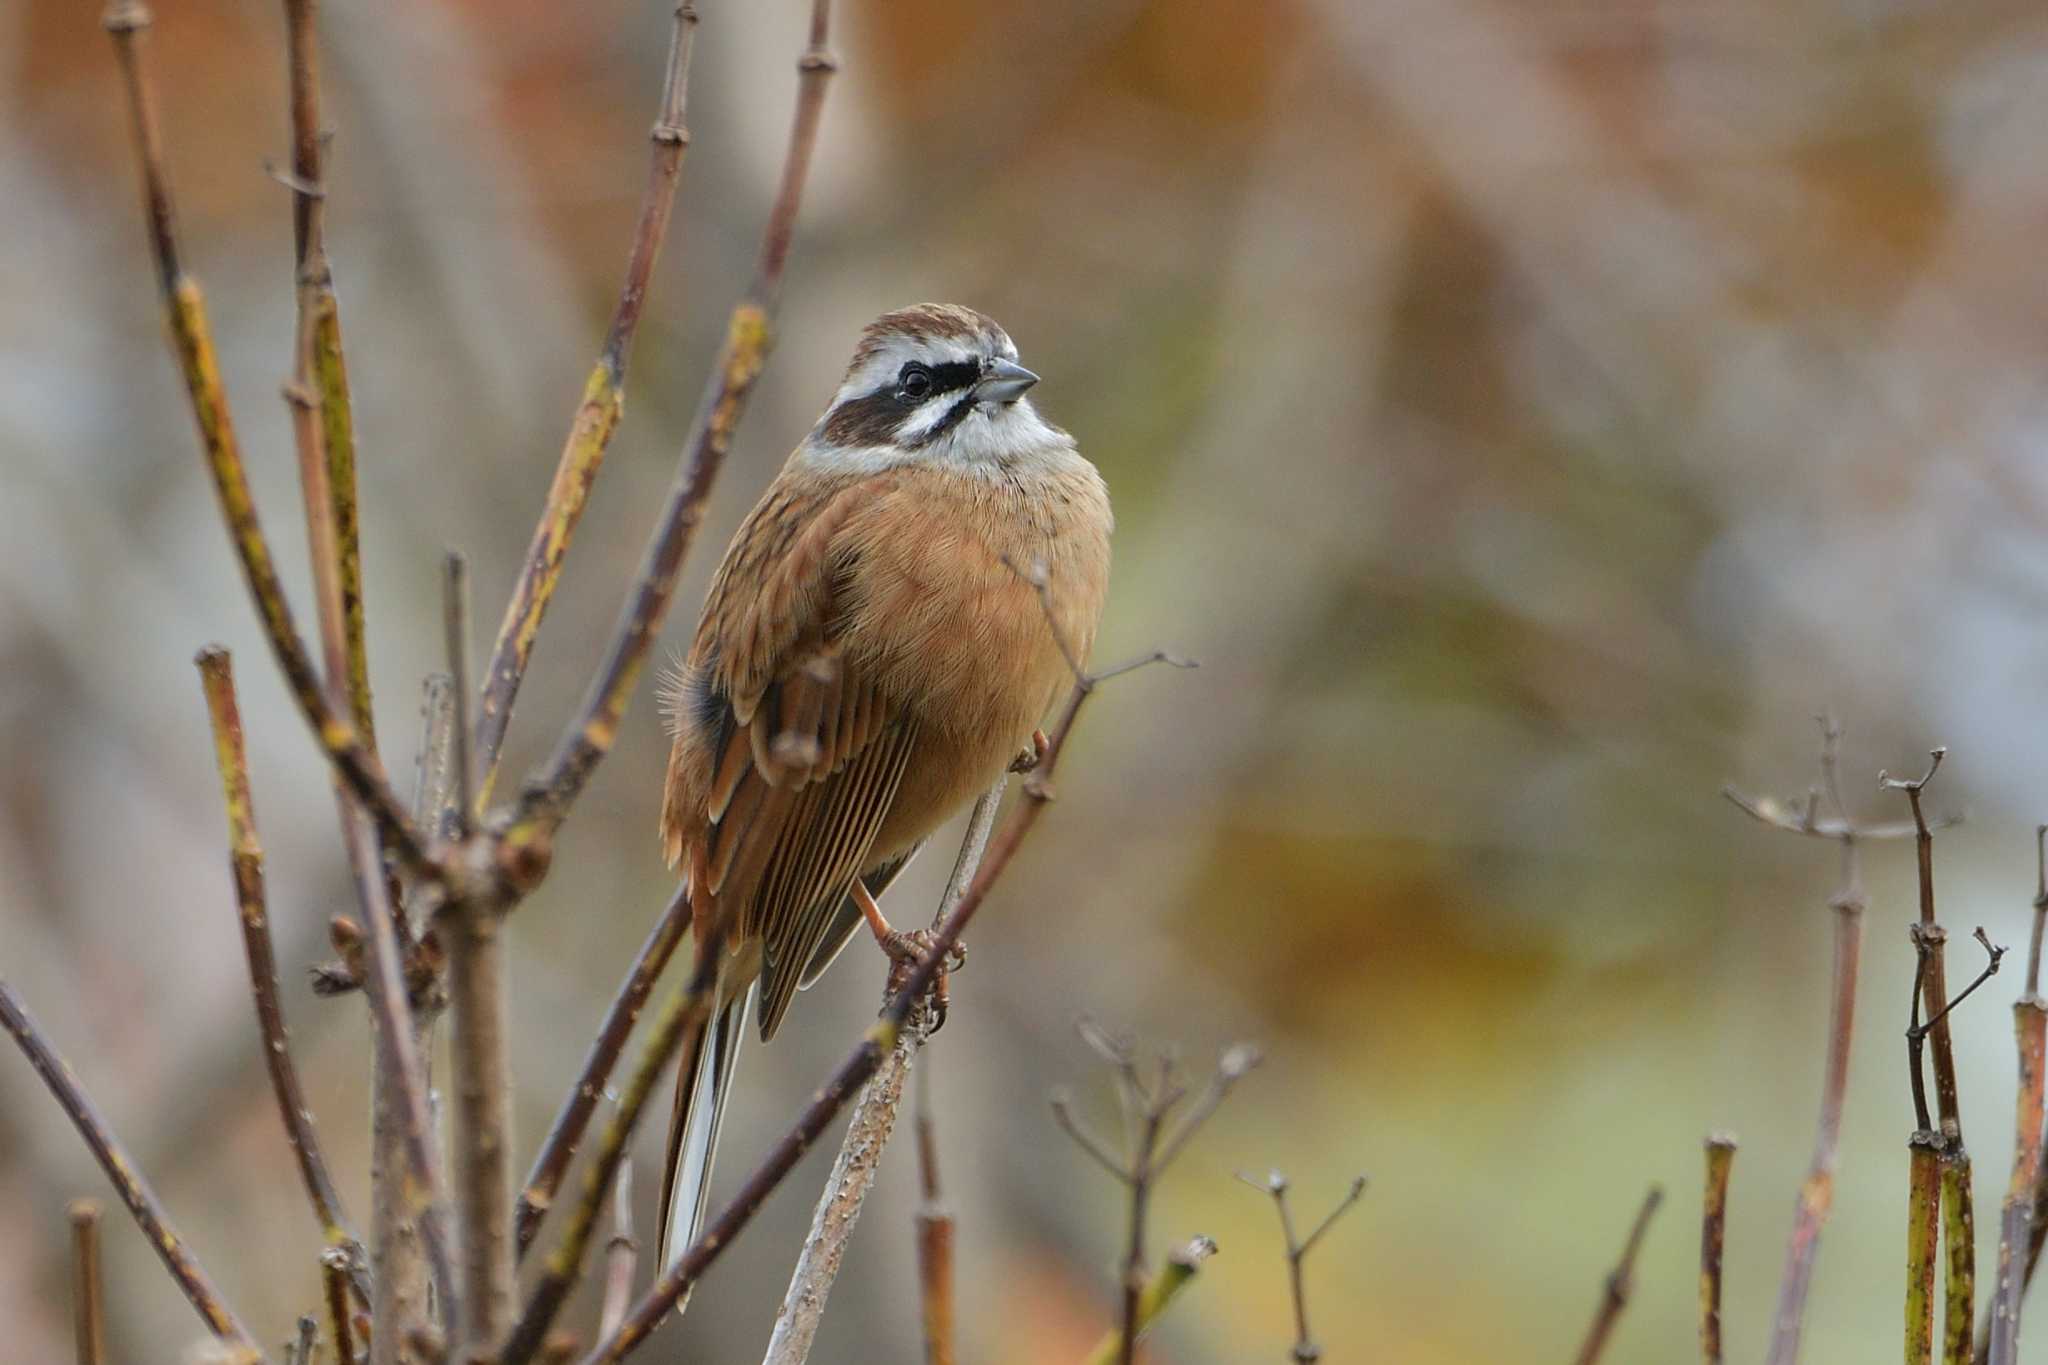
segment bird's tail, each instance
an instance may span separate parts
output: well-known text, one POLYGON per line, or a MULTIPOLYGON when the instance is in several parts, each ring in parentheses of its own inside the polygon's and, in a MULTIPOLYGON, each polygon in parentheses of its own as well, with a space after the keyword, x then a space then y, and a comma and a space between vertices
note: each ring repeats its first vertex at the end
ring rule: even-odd
POLYGON ((717 1009, 701 1031, 693 1054, 679 1070, 677 1091, 667 1147, 661 1216, 659 1267, 664 1274, 694 1241, 703 1221, 717 1141, 747 1017, 753 1010, 757 986, 752 985, 717 1009))

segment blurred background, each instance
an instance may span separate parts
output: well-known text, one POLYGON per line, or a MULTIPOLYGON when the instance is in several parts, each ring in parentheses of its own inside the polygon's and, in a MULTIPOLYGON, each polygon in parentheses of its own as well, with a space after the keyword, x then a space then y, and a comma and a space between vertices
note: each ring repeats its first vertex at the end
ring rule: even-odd
MULTIPOLYGON (((1761 1350, 1819 1091, 1833 850, 1763 830, 1718 798, 1721 782, 1797 796, 1813 781, 1816 711, 1844 717, 1849 802, 1869 817, 1906 813, 1873 779, 1951 746, 1931 804, 1971 816, 1937 845, 1945 921, 2023 946, 2044 791, 2048 486, 2043 382, 2048 19, 2020 3, 1067 0, 1020 7, 845 2, 833 41, 843 57, 790 270, 780 345, 720 484, 666 638, 683 641, 723 540, 829 397, 860 325, 886 308, 930 297, 998 316, 1113 489, 1121 525, 1102 660, 1164 644, 1204 664, 1120 680, 1086 714, 1055 807, 975 929, 949 1026, 928 1053, 960 1246, 966 1360, 1071 1361, 1109 1321, 1122 1212, 1117 1192, 1053 1127, 1043 1096, 1065 1084, 1106 1124, 1109 1084, 1072 1029, 1084 1012, 1206 1062, 1239 1037, 1270 1054, 1161 1186, 1154 1254, 1200 1231, 1223 1245, 1151 1352, 1178 1365, 1284 1359, 1291 1326, 1271 1204, 1230 1173, 1285 1169, 1306 1219, 1363 1170, 1373 1185, 1309 1266, 1312 1318, 1331 1360, 1568 1360, 1647 1184, 1669 1188, 1610 1360, 1675 1359, 1693 1345, 1700 1137, 1737 1131, 1726 1323, 1736 1355, 1761 1350)), ((232 1302, 273 1342, 315 1298, 317 1246, 258 1062, 193 650, 218 639, 237 653, 294 1039, 328 1149, 366 1222, 366 1022, 360 1003, 314 1001, 300 972, 349 898, 327 779, 265 653, 203 476, 154 297, 112 61, 90 5, 17 0, 0 17, 0 963, 126 1136, 232 1302)), ((405 780, 422 673, 438 665, 437 560, 451 544, 473 556, 480 632, 493 629, 615 291, 633 219, 668 28, 666 3, 334 0, 323 19, 333 150, 331 232, 357 401, 378 729, 405 780)), ((573 551, 511 734, 508 779, 542 757, 610 627, 761 224, 784 145, 807 6, 704 0, 678 216, 634 361, 626 419, 573 551)), ((207 285, 260 501, 302 611, 310 598, 282 403, 292 324, 288 219, 280 13, 255 0, 187 0, 158 16, 164 112, 192 266, 207 285)), ((665 740, 646 694, 513 931, 522 1171, 618 978, 670 888, 653 835, 665 740)), ((1818 1263, 1807 1358, 1835 1362, 1896 1350, 1909 1104, 1897 1044, 1910 984, 1911 850, 1870 849, 1869 945, 1838 1202, 1818 1263)), ((19 1360, 67 1353, 65 1201, 106 1186, 25 1065, 0 1059, 0 1314, 19 1360)), ((727 1190, 873 1012, 882 969, 858 944, 770 1048, 749 1048, 720 1171, 727 1190)), ((813 1358, 838 1363, 915 1357, 912 1150, 892 1149, 813 1358)), ((658 1348, 742 1360, 762 1343, 830 1155, 813 1153, 658 1348)), ((2010 971, 1956 1017, 1986 1265, 2011 1146, 2010 971)), ((118 1210, 108 1218, 117 1358, 161 1358, 197 1325, 118 1210)), ((893 901, 914 919, 944 878, 948 854, 926 857, 893 901)), ((658 1185, 653 1130, 640 1146, 643 1229, 658 1185)))

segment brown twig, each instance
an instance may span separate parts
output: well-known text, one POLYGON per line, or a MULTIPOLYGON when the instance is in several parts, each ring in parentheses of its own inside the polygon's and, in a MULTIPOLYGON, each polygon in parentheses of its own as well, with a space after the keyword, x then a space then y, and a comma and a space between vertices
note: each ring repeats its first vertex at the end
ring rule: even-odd
POLYGON ((613 999, 579 1069, 578 1077, 557 1113, 518 1198, 514 1216, 515 1239, 523 1259, 567 1171, 611 1073, 653 989, 691 922, 687 890, 679 886, 636 956, 613 999))
POLYGON ((607 1272, 600 1317, 599 1335, 609 1335, 622 1320, 631 1301, 639 1247, 635 1236, 632 1209, 632 1161, 628 1151, 621 1165, 614 1188, 613 1215, 613 1233, 607 1245, 607 1272))
POLYGON ((691 0, 676 5, 658 114, 652 129, 649 166, 626 272, 603 345, 586 384, 486 668, 476 730, 480 798, 487 800, 495 781, 503 740, 540 625, 559 580, 564 557, 623 411, 625 379, 635 334, 665 237, 689 139, 685 121, 688 73, 698 15, 691 0))
POLYGON ((325 193, 323 159, 328 134, 321 124, 320 73, 315 0, 284 0, 291 124, 294 239, 301 353, 307 364, 295 379, 317 402, 328 499, 326 515, 339 614, 347 698, 352 722, 366 749, 374 755, 376 746, 365 640, 353 418, 336 301, 324 233, 325 193))
POLYGON ((145 57, 149 11, 137 0, 113 0, 102 22, 112 36, 130 108, 143 183, 148 233, 181 370, 216 494, 266 635, 295 700, 329 761, 407 866, 430 875, 434 869, 416 832, 410 827, 382 769, 353 726, 334 711, 297 629, 254 505, 219 370, 201 290, 182 267, 154 92, 145 57))
MULTIPOLYGON (((1148 1331, 1175 1297, 1195 1276, 1202 1264, 1217 1251, 1217 1245, 1212 1239, 1199 1236, 1172 1251, 1161 1270, 1148 1284, 1140 1297, 1137 1330, 1140 1339, 1148 1331)), ((1087 1358, 1087 1365, 1115 1365, 1125 1339, 1125 1331, 1119 1326, 1106 1334, 1087 1358)))
POLYGON ((338 1248, 329 1248, 321 1257, 324 1296, 336 1365, 354 1365, 356 1357, 352 1339, 350 1319, 349 1284, 344 1255, 338 1248))
POLYGON ((915 1080, 914 1122, 920 1179, 921 1200, 915 1215, 916 1246, 925 1365, 955 1365, 955 1337, 954 1216, 943 1197, 937 1137, 931 1095, 931 1066, 928 1061, 915 1080))
POLYGON ((616 1361, 631 1353, 736 1237, 854 1093, 877 1069, 913 1008, 921 1001, 939 970, 1052 797, 1052 780, 1062 749, 1080 711, 1096 684, 1096 676, 1078 679, 1049 737, 1043 759, 1023 785, 1025 796, 991 840, 979 869, 876 1026, 872 1027, 724 1207, 638 1301, 615 1331, 605 1335, 585 1358, 585 1365, 616 1361))
POLYGON ((1308 1253, 1336 1221, 1358 1201, 1366 1188, 1367 1178, 1363 1175, 1355 1177, 1346 1194, 1305 1239, 1297 1239, 1287 1196, 1290 1184, 1284 1173, 1274 1170, 1262 1181, 1239 1172, 1237 1178, 1252 1188, 1268 1193, 1273 1199, 1282 1228, 1296 1328, 1295 1341, 1290 1350, 1290 1359, 1300 1365, 1310 1365, 1321 1358, 1321 1347, 1315 1343, 1309 1327, 1302 1266, 1308 1253))
POLYGON ((1615 1325, 1628 1302, 1633 1286, 1634 1268, 1651 1219, 1662 1202, 1663 1194, 1661 1186, 1651 1185, 1636 1215, 1620 1259, 1605 1281, 1602 1299, 1576 1358, 1579 1365, 1594 1365, 1604 1351, 1615 1325))
POLYGON ((525 784, 516 818, 503 834, 510 851, 544 857, 551 835, 611 747, 648 652, 668 611, 680 569, 702 518, 704 505, 774 342, 773 325, 796 216, 816 140, 826 89, 838 63, 828 47, 831 0, 813 0, 808 43, 798 63, 800 79, 796 110, 778 192, 766 224, 752 283, 731 314, 725 340, 697 409, 678 470, 630 594, 584 700, 543 769, 525 784))
POLYGON ((1821 779, 1794 816, 1787 804, 1750 798, 1724 787, 1724 796, 1751 815, 1789 833, 1834 839, 1842 850, 1841 884, 1828 901, 1834 916, 1833 955, 1827 1053, 1812 1161, 1799 1191, 1774 1318, 1767 1365, 1792 1365, 1796 1361, 1820 1233, 1831 1211, 1852 1040, 1865 898, 1856 857, 1860 840, 1896 837, 1902 832, 1885 826, 1867 829, 1851 820, 1841 796, 1837 760, 1841 730, 1830 718, 1821 719, 1821 779), (1829 816, 1819 813, 1823 795, 1833 809, 1829 816))
POLYGON ((104 1295, 99 1244, 100 1206, 95 1200, 79 1199, 70 1204, 69 1217, 72 1229, 73 1269, 73 1310, 77 1365, 106 1365, 104 1295))
POLYGON ((195 660, 202 679, 228 821, 231 870, 263 1054, 288 1141, 308 1197, 328 1245, 342 1252, 357 1291, 369 1299, 368 1259, 344 1212, 321 1150, 289 1046, 268 919, 263 850, 255 826, 242 727, 229 653, 216 645, 201 650, 195 660))
POLYGON ((2014 1157, 2009 1187, 2002 1206, 1996 1284, 1977 1359, 1996 1365, 2016 1365, 2024 1290, 2033 1266, 2029 1254, 2039 1252, 2037 1193, 2043 1188, 2044 1072, 2048 1072, 2048 1005, 2039 994, 2044 921, 2048 916, 2048 826, 2037 827, 2037 886, 2024 992, 2013 1006, 2018 1062, 2014 1157))
POLYGON ((1713 1133, 1704 1142, 1706 1170, 1701 1229, 1700 1312, 1700 1345, 1704 1365, 1722 1365, 1724 1354, 1722 1340, 1721 1307, 1726 1216, 1729 1181, 1737 1142, 1732 1134, 1713 1133))
POLYGON ((176 1283, 215 1337, 260 1357, 255 1341, 224 1301, 181 1237, 171 1228, 158 1199, 125 1147, 121 1144, 33 1018, 5 981, 0 979, 0 1026, 5 1028, 73 1124, 176 1283))
POLYGON ((1930 765, 1920 778, 1911 780, 1894 779, 1881 770, 1877 781, 1882 789, 1903 791, 1907 796, 1915 830, 1919 904, 1918 932, 1926 942, 1919 967, 1928 1021, 1926 1027, 1931 1042, 1941 1134, 1948 1145, 1959 1146, 1962 1140, 1952 1043, 1946 1016, 1948 1002, 1942 946, 1945 940, 1936 919, 1932 864, 1933 832, 1925 819, 1920 798, 1926 785, 1935 776, 1946 754, 1945 747, 1930 750, 1930 765))

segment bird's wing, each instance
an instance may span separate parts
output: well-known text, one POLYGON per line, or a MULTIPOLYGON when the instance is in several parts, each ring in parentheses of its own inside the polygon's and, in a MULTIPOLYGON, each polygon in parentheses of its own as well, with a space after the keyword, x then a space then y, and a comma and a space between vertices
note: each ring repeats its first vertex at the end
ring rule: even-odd
POLYGON ((858 571, 844 529, 892 483, 886 474, 806 492, 778 479, 743 525, 713 583, 679 691, 677 749, 663 822, 672 858, 689 843, 693 906, 704 896, 739 902, 738 937, 761 944, 760 1026, 764 1037, 773 1036, 805 967, 831 928, 832 914, 864 864, 893 801, 917 736, 901 708, 847 663, 840 647, 848 586, 858 571), (699 781, 675 781, 675 762, 695 763, 699 781))

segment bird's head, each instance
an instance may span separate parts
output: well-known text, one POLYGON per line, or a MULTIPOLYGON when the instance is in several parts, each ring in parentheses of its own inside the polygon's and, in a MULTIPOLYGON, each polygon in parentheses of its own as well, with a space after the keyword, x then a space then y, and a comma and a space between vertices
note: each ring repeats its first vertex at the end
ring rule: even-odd
POLYGON ((919 461, 965 465, 996 465, 1070 442, 1066 435, 1042 420, 1025 395, 1039 378, 1019 363, 1017 349, 1005 331, 986 315, 958 305, 921 304, 884 314, 865 329, 839 391, 807 442, 810 458, 822 464, 885 467, 919 461))

